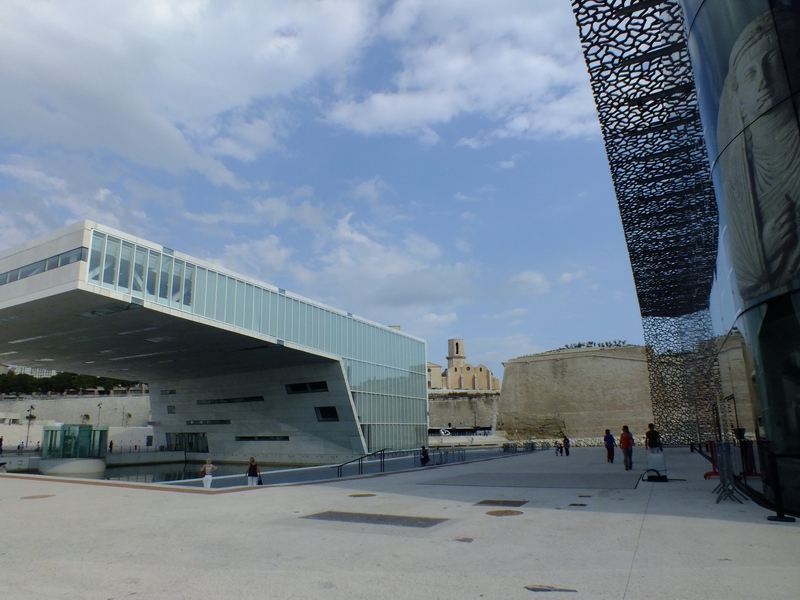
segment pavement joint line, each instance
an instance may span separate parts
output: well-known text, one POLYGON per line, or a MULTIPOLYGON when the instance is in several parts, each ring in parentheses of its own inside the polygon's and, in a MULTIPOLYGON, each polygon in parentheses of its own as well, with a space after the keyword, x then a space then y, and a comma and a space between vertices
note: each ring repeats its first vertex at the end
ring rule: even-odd
POLYGON ((631 557, 631 561, 629 566, 622 598, 624 600, 628 597, 628 592, 634 565, 635 565, 638 551, 641 541, 644 524, 649 512, 649 508, 655 487, 653 484, 650 488, 644 508, 640 516, 639 528, 637 534, 636 542, 634 545, 634 550, 631 557))
POLYGON ((160 485, 156 483, 148 484, 108 480, 97 480, 74 478, 54 477, 50 476, 0 473, 0 478, 19 479, 42 482, 55 483, 60 483, 106 487, 182 493, 213 495, 250 491, 269 486, 244 486, 228 488, 211 489, 160 485))

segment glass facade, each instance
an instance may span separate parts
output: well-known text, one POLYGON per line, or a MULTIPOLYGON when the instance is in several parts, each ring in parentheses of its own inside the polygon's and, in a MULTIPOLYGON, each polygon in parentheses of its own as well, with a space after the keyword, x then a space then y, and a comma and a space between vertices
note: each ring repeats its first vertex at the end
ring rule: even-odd
POLYGON ((800 511, 800 125, 800 2, 788 0, 683 0, 700 107, 720 216, 720 245, 712 297, 715 333, 721 337, 740 332, 745 343, 745 364, 753 398, 756 427, 754 453, 746 452, 747 442, 742 445, 741 475, 751 487, 761 487, 770 501, 781 496, 787 510, 800 511))
POLYGON ((43 427, 42 459, 49 459, 105 458, 108 441, 108 427, 94 427, 90 425, 58 425, 43 427))
POLYGON ((346 313, 289 293, 284 290, 248 280, 177 256, 169 249, 149 246, 95 229, 92 234, 87 281, 91 284, 117 291, 135 298, 274 338, 277 345, 287 342, 314 351, 341 356, 359 420, 370 450, 414 448, 425 443, 427 434, 426 348, 423 341, 393 329, 363 320, 346 313))

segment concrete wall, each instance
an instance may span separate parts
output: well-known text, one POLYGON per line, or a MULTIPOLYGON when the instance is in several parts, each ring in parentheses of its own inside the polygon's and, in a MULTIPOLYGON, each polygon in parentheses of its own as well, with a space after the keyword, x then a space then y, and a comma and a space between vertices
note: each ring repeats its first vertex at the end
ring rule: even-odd
POLYGON ((25 442, 28 431, 26 415, 30 405, 35 406, 32 412, 37 418, 31 422, 30 432, 28 436, 29 448, 35 447, 36 443, 42 441, 42 426, 56 423, 83 424, 82 415, 88 414, 90 418, 86 423, 98 426, 98 403, 102 403, 99 425, 109 426, 109 440, 113 440, 119 451, 130 445, 143 445, 147 435, 151 435, 152 431, 148 426, 150 415, 150 400, 148 395, 133 395, 99 396, 86 395, 65 397, 55 396, 28 396, 18 399, 0 399, 0 416, 7 422, 12 418, 17 419, 19 424, 0 424, 0 434, 3 438, 4 453, 13 453, 18 443, 25 442))
POLYGON ((500 396, 500 391, 481 391, 429 390, 429 427, 444 427, 450 424, 454 427, 467 426, 494 427, 500 396))
POLYGON ((498 408, 497 427, 506 431, 510 438, 548 438, 565 434, 572 438, 601 436, 607 427, 616 435, 624 424, 629 425, 633 434, 642 434, 653 419, 644 347, 638 346, 625 347, 564 349, 543 354, 520 357, 504 363, 505 370, 498 408))
POLYGON ((204 433, 208 442, 209 456, 215 460, 246 462, 252 455, 260 462, 291 464, 316 464, 342 462, 366 453, 340 362, 329 361, 323 363, 232 375, 223 375, 199 379, 150 382, 150 392, 156 445, 166 445, 166 433, 204 433), (288 394, 286 384, 325 380, 329 391, 309 393, 288 394), (336 407, 339 421, 318 421, 315 407, 336 407), (238 398, 262 398, 257 401, 239 402, 238 398))

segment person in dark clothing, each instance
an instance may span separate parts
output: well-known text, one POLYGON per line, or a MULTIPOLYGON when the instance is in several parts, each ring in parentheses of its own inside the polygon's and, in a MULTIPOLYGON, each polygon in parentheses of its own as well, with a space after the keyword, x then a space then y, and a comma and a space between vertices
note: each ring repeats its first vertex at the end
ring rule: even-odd
POLYGON ((659 432, 655 430, 653 422, 648 425, 648 430, 645 435, 645 445, 647 452, 663 452, 663 447, 661 443, 659 432))
POLYGON ((420 462, 422 467, 426 466, 429 462, 430 460, 429 453, 425 446, 422 446, 420 453, 420 462))
POLYGON ((610 429, 605 429, 604 443, 607 453, 607 463, 614 463, 614 458, 616 442, 614 436, 611 434, 610 429))
POLYGON ((564 454, 569 457, 570 451, 571 442, 569 439, 565 434, 562 441, 562 448, 563 446, 564 454))

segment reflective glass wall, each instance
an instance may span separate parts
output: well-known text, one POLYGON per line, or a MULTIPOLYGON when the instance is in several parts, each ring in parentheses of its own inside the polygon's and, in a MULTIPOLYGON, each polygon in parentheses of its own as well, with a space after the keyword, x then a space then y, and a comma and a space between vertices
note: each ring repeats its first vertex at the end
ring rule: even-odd
POLYGON ((88 282, 151 302, 272 337, 279 344, 288 342, 342 357, 357 413, 370 450, 415 448, 427 442, 427 413, 426 350, 424 342, 395 330, 360 319, 350 314, 292 295, 281 289, 255 283, 176 256, 170 249, 148 246, 94 229, 89 254, 88 282))
POLYGON ((718 335, 741 335, 744 342, 743 362, 753 400, 757 456, 749 466, 743 453, 740 475, 751 485, 761 485, 768 498, 774 501, 780 494, 788 510, 800 511, 800 126, 800 0, 683 0, 698 95, 720 213, 720 249, 712 301, 718 335))

